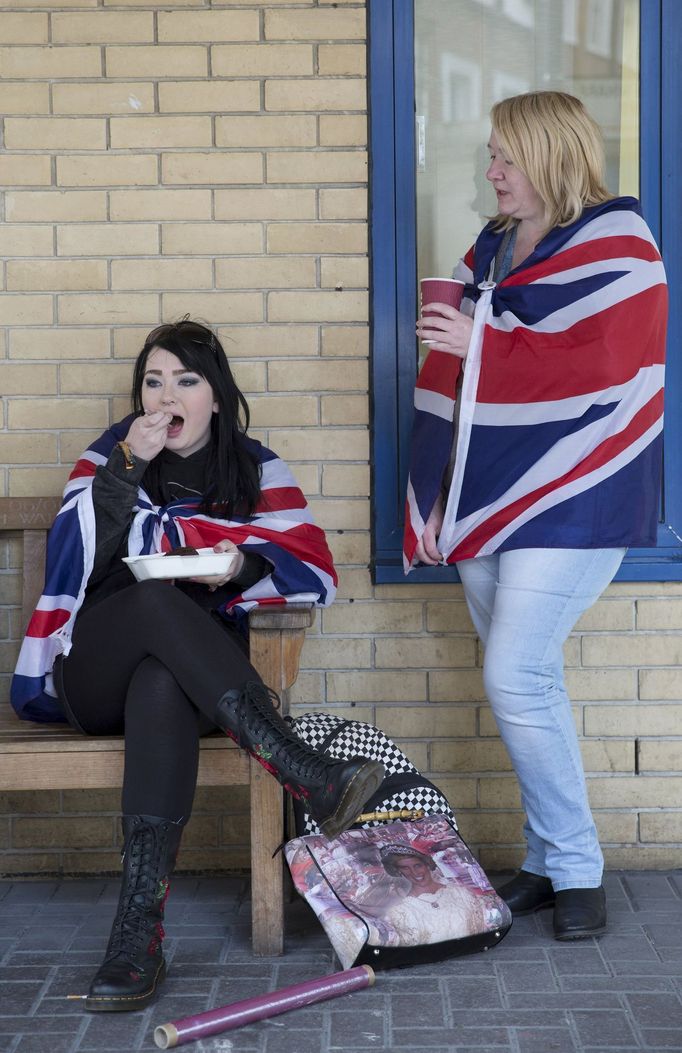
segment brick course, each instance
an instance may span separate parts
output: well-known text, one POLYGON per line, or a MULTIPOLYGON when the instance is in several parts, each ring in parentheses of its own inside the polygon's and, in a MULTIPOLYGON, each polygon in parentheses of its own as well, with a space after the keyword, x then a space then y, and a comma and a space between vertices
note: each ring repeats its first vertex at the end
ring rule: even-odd
MULTIPOLYGON (((91 435, 126 412, 131 360, 151 326, 189 312, 217 327, 252 405, 254 432, 289 460, 327 534, 340 571, 339 599, 309 634, 293 699, 295 712, 322 707, 384 727, 450 796, 466 836, 487 866, 513 866, 521 860, 521 815, 517 786, 484 698, 478 645, 459 586, 373 586, 367 569, 370 554, 367 245, 367 142, 365 9, 358 0, 246 0, 209 6, 206 0, 164 0, 162 6, 137 0, 0 0, 0 184, 0 427, 0 494, 58 493, 72 463, 91 435)), ((682 857, 682 695, 678 666, 682 652, 682 583, 615 584, 578 625, 566 648, 567 676, 598 824, 610 866, 678 866, 682 857)), ((0 869, 9 872, 115 870, 117 794, 71 792, 0 796, 0 869)), ((219 869, 245 865, 248 828, 244 795, 199 791, 184 865, 219 869)), ((17 539, 0 540, 0 699, 5 702, 19 634, 17 572, 22 556, 17 539)))

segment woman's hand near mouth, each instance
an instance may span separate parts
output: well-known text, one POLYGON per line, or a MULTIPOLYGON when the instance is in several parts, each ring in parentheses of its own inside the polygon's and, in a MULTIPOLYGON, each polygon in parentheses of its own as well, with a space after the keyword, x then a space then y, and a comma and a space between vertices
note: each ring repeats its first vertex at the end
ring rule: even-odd
POLYGON ((161 411, 156 411, 135 418, 131 425, 125 440, 135 456, 146 461, 150 461, 162 450, 166 443, 168 426, 173 418, 172 414, 161 411))

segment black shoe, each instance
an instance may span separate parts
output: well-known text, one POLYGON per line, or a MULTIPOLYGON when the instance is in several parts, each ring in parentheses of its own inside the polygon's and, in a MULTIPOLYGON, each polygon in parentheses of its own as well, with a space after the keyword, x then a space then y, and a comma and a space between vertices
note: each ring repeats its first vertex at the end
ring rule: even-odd
POLYGON ((104 961, 93 980, 85 1000, 85 1009, 89 1011, 129 1011, 143 1008, 150 1002, 165 976, 166 968, 162 952, 164 906, 181 834, 182 826, 169 820, 148 816, 124 816, 124 870, 118 907, 104 961))
POLYGON ((550 880, 546 877, 522 870, 514 878, 497 890, 499 896, 506 902, 514 916, 523 916, 553 906, 555 901, 555 894, 550 880))
POLYGON ((607 916, 605 891, 602 885, 597 888, 579 888, 562 890, 556 893, 556 899, 553 923, 555 940, 573 940, 598 935, 606 931, 607 916))
POLYGON ((326 836, 331 839, 350 827, 361 813, 363 804, 378 790, 385 775, 384 766, 379 762, 360 757, 338 760, 318 752, 303 742, 276 711, 277 695, 260 682, 247 682, 241 690, 231 689, 219 701, 214 717, 217 724, 241 747, 245 749, 275 777, 291 795, 299 799, 326 836))

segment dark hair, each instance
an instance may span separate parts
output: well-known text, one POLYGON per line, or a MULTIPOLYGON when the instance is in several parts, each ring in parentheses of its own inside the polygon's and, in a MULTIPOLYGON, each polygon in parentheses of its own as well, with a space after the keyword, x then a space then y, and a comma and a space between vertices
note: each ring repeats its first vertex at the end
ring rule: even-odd
MULTIPOLYGON (((134 412, 143 413, 142 388, 148 357, 154 348, 161 348, 175 355, 185 368, 200 375, 209 383, 220 411, 212 414, 210 433, 210 451, 206 478, 211 481, 198 510, 206 514, 230 517, 234 514, 249 515, 254 511, 261 493, 259 462, 247 447, 244 440, 250 417, 247 401, 235 382, 222 346, 211 329, 186 317, 177 322, 161 325, 149 333, 135 363, 131 396, 134 412)), ((159 461, 154 457, 146 471, 142 484, 155 496, 159 491, 159 461)))

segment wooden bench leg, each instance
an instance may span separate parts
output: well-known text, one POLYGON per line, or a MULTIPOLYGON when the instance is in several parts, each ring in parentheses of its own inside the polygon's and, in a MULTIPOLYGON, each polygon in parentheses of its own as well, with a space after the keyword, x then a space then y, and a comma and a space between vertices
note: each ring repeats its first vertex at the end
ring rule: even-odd
MULTIPOLYGON (((276 780, 252 759, 250 763, 251 809, 252 949, 256 955, 282 955, 284 942, 283 855, 281 851, 273 858, 273 853, 284 841, 284 817, 283 792, 276 780)), ((314 622, 314 610, 310 604, 254 609, 249 616, 251 661, 265 683, 281 696, 281 716, 288 713, 288 690, 296 679, 306 629, 314 622)))
POLYGON ((283 808, 283 791, 273 776, 251 758, 251 852, 252 874, 252 948, 255 955, 282 955, 284 942, 283 877, 283 854, 280 850, 273 860, 273 853, 284 841, 283 808))

